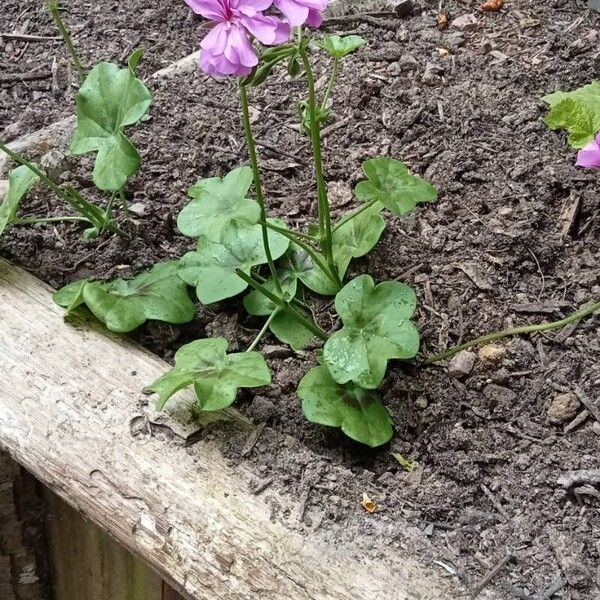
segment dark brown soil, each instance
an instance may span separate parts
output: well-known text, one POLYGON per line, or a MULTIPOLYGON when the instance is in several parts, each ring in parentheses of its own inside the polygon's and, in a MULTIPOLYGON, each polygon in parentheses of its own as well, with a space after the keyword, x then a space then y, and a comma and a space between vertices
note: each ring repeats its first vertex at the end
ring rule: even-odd
MULTIPOLYGON (((549 131, 542 122, 545 92, 576 87, 593 80, 598 68, 600 18, 580 0, 508 0, 501 13, 481 13, 478 2, 445 1, 451 19, 474 11, 480 24, 467 33, 452 26, 442 33, 436 28, 437 2, 422 2, 414 17, 399 21, 362 19, 328 22, 327 31, 358 32, 369 40, 368 48, 347 61, 335 99, 333 124, 326 137, 327 174, 336 213, 352 207, 351 189, 360 176, 361 160, 378 155, 398 156, 436 184, 440 201, 404 219, 393 219, 373 255, 354 264, 352 273, 369 272, 379 280, 399 277, 417 288, 421 301, 419 316, 425 354, 506 326, 559 318, 600 295, 600 203, 597 174, 576 169, 564 135, 549 131), (563 209, 578 200, 581 208, 570 232, 564 235, 563 209)), ((469 377, 453 380, 443 367, 394 366, 382 392, 398 426, 391 446, 373 452, 303 420, 294 387, 309 367, 308 360, 288 353, 268 337, 263 345, 274 371, 274 386, 239 400, 242 411, 267 425, 249 457, 240 457, 245 440, 234 434, 223 441, 224 451, 241 468, 250 468, 275 517, 291 526, 340 543, 360 537, 363 552, 387 545, 415 554, 437 571, 456 573, 457 589, 473 585, 510 551, 514 558, 491 583, 497 598, 533 598, 563 579, 565 583, 553 598, 589 599, 600 597, 597 579, 600 489, 584 482, 566 490, 557 480, 567 470, 600 468, 600 425, 591 418, 568 433, 547 420, 548 407, 559 393, 580 388, 592 401, 600 395, 599 321, 590 319, 571 330, 509 340, 500 364, 477 361, 469 377), (420 465, 414 473, 405 473, 389 452, 399 452, 420 465), (378 504, 378 512, 368 516, 359 505, 364 491, 378 504), (306 501, 303 515, 289 511, 299 496, 306 501)), ((151 118, 132 134, 146 162, 129 190, 130 200, 142 204, 147 214, 135 220, 138 236, 130 244, 114 238, 82 243, 79 231, 71 227, 12 229, 0 243, 0 252, 57 287, 79 277, 129 275, 159 260, 179 257, 191 244, 175 232, 174 219, 186 200, 185 191, 199 177, 221 174, 246 161, 233 83, 192 74, 150 83, 155 100, 151 118)), ((135 46, 147 44, 146 72, 186 53, 199 28, 180 5, 150 9, 140 0, 128 4, 72 2, 70 19, 76 24, 78 39, 102 49, 103 57, 122 58, 135 46), (105 5, 120 7, 114 14, 105 5)), ((271 211, 302 224, 315 210, 307 141, 295 129, 295 107, 305 85, 283 76, 254 95, 257 138, 270 146, 281 148, 297 158, 262 149, 271 211)), ((186 341, 204 335, 224 335, 234 348, 247 346, 259 325, 233 304, 199 309, 198 321, 190 328, 148 324, 135 337, 168 359, 186 341)), ((1 115, 21 123, 18 134, 47 123, 66 112, 69 103, 46 94, 34 104, 35 83, 0 90, 18 101, 1 115)), ((68 160, 65 176, 91 192, 88 161, 68 160)), ((25 70, 48 60, 47 46, 31 47, 13 68, 25 70)), ((31 214, 60 210, 42 191, 26 203, 31 214)), ((30 33, 49 33, 51 28, 29 1, 30 33)), ((19 27, 23 3, 8 2, 9 27, 19 27)), ((61 47, 52 46, 62 65, 66 61, 61 47)), ((321 325, 335 326, 325 310, 321 325)))

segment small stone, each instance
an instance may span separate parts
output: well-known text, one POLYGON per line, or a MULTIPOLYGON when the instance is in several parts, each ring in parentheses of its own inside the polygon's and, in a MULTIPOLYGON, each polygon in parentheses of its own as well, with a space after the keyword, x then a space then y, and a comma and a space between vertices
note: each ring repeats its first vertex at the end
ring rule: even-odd
POLYGON ((594 422, 592 425, 592 430, 596 435, 600 436, 600 423, 596 421, 594 421, 594 422))
POLYGON ((418 69, 419 64, 418 60, 410 54, 405 54, 400 57, 397 63, 401 71, 410 71, 418 69))
POLYGON ((265 345, 262 349, 262 353, 265 357, 273 359, 281 358, 280 359, 292 357, 295 353, 289 348, 285 346, 269 345, 265 345))
POLYGON ((423 410, 427 408, 428 406, 428 401, 425 397, 419 396, 415 401, 415 406, 420 409, 423 410))
POLYGON ((571 421, 576 416, 580 406, 580 401, 574 393, 569 392, 556 396, 550 405, 547 412, 547 418, 551 423, 559 425, 571 421))
POLYGON ((476 29, 478 25, 478 20, 474 13, 469 13, 454 19, 451 24, 453 28, 454 27, 463 31, 470 31, 476 29))
POLYGON ((130 204, 128 208, 129 212, 137 216, 141 217, 145 216, 147 212, 147 208, 145 204, 141 202, 136 202, 131 204, 130 204))
POLYGON ((450 361, 448 365, 448 373, 452 378, 459 379, 468 375, 469 375, 474 366, 476 357, 474 353, 464 350, 454 356, 450 361))
POLYGON ((410 17, 413 13, 413 5, 412 0, 393 0, 393 9, 396 14, 401 18, 410 17))
POLYGON ((431 62, 427 62, 422 80, 425 83, 434 83, 440 80, 441 75, 444 73, 444 68, 436 64, 431 62))
POLYGON ((448 48, 453 49, 457 49, 465 45, 466 40, 463 34, 458 32, 454 32, 446 35, 443 38, 444 45, 448 48))
POLYGON ((253 419, 258 422, 265 422, 272 418, 277 414, 277 410, 275 404, 268 398, 261 396, 256 396, 249 407, 248 412, 253 419))
POLYGON ((480 349, 478 353, 480 360, 491 363, 498 363, 502 361, 506 353, 506 348, 498 344, 488 344, 480 349))

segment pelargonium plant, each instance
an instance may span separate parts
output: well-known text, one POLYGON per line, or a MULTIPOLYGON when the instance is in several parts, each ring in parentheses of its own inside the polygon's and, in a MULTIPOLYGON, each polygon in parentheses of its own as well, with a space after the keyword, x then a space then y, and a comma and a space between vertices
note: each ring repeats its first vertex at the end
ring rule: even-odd
MULTIPOLYGON (((371 447, 384 444, 392 437, 392 420, 378 393, 391 359, 412 359, 419 350, 419 333, 411 320, 416 308, 416 293, 399 281, 376 282, 367 273, 346 281, 351 261, 372 251, 385 227, 384 212, 405 216, 420 204, 437 200, 434 186, 411 172, 402 161, 387 157, 374 157, 363 164, 364 179, 354 189, 359 205, 336 221, 332 220, 322 154, 321 129, 328 118, 332 96, 342 59, 366 43, 359 36, 314 36, 307 27, 319 26, 328 0, 185 0, 192 10, 212 23, 200 44, 200 69, 210 76, 237 77, 241 111, 250 166, 240 165, 224 176, 202 179, 189 189, 190 201, 177 216, 178 231, 195 240, 195 248, 178 261, 158 265, 130 281, 95 282, 79 280, 56 293, 55 300, 70 311, 84 304, 111 330, 128 332, 150 318, 176 323, 190 321, 194 312, 182 286, 191 285, 200 304, 210 305, 244 294, 243 306, 249 314, 265 321, 246 353, 228 353, 226 339, 201 339, 178 349, 173 369, 148 387, 159 395, 159 408, 182 388, 193 387, 197 397, 196 410, 207 411, 221 410, 234 402, 238 389, 269 385, 272 376, 258 346, 267 331, 298 352, 315 347, 318 365, 307 371, 298 388, 305 416, 312 422, 339 428, 348 436, 371 447), (316 220, 303 232, 268 214, 258 155, 250 121, 249 92, 264 82, 283 63, 292 77, 305 77, 308 97, 298 105, 301 130, 311 138, 317 203, 316 220), (334 305, 342 328, 327 332, 314 318, 310 303, 312 295, 335 297, 334 305), (330 79, 321 98, 317 92, 312 56, 321 50, 331 57, 330 79)), ((88 118, 80 114, 78 132, 88 118)), ((75 143, 75 150, 96 149, 75 143)))

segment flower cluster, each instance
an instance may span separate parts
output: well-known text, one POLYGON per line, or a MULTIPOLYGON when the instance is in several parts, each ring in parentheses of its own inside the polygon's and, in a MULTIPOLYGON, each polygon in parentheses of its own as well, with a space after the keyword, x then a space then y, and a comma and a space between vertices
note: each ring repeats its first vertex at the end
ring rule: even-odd
POLYGON ((583 149, 578 152, 576 165, 585 168, 600 168, 600 131, 593 141, 586 145, 583 149))
POLYGON ((329 0, 185 0, 192 10, 215 24, 201 42, 200 67, 206 74, 244 76, 250 74, 259 61, 253 45, 254 38, 266 46, 278 45, 290 40, 291 28, 306 24, 316 27, 320 26, 322 19, 321 13, 326 7, 329 0), (274 5, 282 14, 284 18, 263 14, 274 5))

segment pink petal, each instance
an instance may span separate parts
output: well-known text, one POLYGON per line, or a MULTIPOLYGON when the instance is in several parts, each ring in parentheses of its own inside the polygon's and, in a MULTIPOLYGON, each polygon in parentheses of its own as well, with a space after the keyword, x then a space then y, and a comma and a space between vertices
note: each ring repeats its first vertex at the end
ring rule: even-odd
POLYGON ((186 4, 191 8, 193 12, 202 16, 207 19, 218 22, 226 20, 226 17, 222 3, 218 0, 185 0, 186 4))
POLYGON ((219 76, 233 75, 234 76, 244 76, 250 74, 252 70, 250 67, 245 67, 242 65, 233 63, 227 60, 225 56, 221 54, 217 55, 213 54, 210 50, 205 50, 203 49, 200 54, 200 68, 206 73, 210 75, 219 76))
POLYGON ((309 15, 309 8, 301 3, 294 0, 275 0, 275 5, 283 14, 292 27, 296 27, 305 23, 309 15))
POLYGON ((237 8, 241 12, 245 12, 245 9, 252 9, 255 13, 261 11, 267 10, 273 3, 273 0, 230 0, 232 8, 237 8))
POLYGON ((240 22, 248 31, 252 35, 262 43, 266 45, 276 45, 288 40, 290 36, 290 30, 289 25, 274 17, 259 15, 251 18, 242 14, 240 18, 240 22))
POLYGON ((309 26, 314 28, 318 28, 322 25, 323 19, 322 13, 317 10, 311 9, 310 8, 308 17, 306 22, 309 26))
POLYGON ((587 168, 600 168, 600 145, 598 139, 600 135, 592 142, 591 142, 578 152, 576 166, 587 168))

